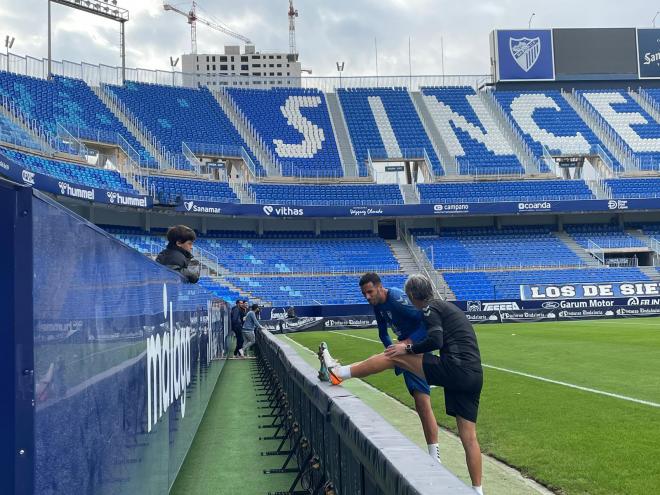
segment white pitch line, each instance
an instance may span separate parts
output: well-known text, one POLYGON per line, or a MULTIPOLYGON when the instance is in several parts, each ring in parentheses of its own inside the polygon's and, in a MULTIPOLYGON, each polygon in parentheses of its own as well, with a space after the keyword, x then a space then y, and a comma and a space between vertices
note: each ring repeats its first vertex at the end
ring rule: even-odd
MULTIPOLYGON (((656 408, 660 408, 660 403, 653 402, 613 393, 556 380, 518 371, 486 364, 482 363, 483 367, 520 376, 552 384, 559 385, 578 390, 636 403, 656 408)), ((377 343, 381 341, 337 331, 329 331, 333 333, 340 335, 377 343)))

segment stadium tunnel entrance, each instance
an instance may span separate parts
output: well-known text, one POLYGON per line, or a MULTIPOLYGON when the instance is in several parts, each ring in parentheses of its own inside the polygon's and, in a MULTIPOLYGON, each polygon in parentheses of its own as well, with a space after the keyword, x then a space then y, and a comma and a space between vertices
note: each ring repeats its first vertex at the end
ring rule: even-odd
POLYGON ((378 236, 384 239, 389 240, 397 240, 397 224, 395 220, 382 220, 378 222, 378 236))

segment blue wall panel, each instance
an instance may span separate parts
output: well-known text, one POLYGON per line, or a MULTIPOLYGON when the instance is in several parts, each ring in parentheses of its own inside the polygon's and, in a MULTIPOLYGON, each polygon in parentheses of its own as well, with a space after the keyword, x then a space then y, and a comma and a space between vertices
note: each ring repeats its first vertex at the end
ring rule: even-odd
MULTIPOLYGON (((100 493, 117 494, 134 493, 167 494, 189 449, 222 368, 228 342, 228 307, 199 286, 185 283, 177 274, 160 266, 42 196, 30 194, 32 230, 18 240, 20 249, 31 255, 32 267, 16 267, 17 279, 33 280, 33 296, 26 301, 31 320, 14 332, 13 338, 28 335, 33 342, 34 376, 28 374, 34 405, 17 422, 33 432, 35 449, 30 472, 16 483, 34 482, 33 493, 46 494, 100 493)), ((0 203, 14 204, 16 192, 0 188, 0 203)), ((13 363, 13 375, 19 381, 27 364, 13 363)), ((0 335, 2 345, 17 350, 10 334, 0 335)), ((7 485, 11 469, 1 473, 3 490, 7 485)), ((19 390, 16 386, 15 404, 20 404, 19 390)), ((10 227, 9 221, 3 221, 0 228, 10 227)))

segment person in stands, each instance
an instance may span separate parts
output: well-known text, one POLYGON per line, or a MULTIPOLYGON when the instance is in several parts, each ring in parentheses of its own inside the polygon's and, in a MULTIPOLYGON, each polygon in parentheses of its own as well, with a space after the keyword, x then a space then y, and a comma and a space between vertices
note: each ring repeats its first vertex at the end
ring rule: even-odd
POLYGON ((191 283, 198 283, 200 274, 189 267, 193 258, 192 250, 196 235, 193 229, 183 225, 178 225, 169 228, 166 235, 168 243, 165 249, 160 252, 156 259, 157 262, 169 268, 179 272, 183 276, 191 283))

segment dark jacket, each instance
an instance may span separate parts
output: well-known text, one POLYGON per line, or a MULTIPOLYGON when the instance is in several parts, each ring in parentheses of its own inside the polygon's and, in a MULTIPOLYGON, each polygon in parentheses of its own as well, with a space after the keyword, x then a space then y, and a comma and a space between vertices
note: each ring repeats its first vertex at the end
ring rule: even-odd
POLYGON ((233 332, 240 332, 242 331, 244 316, 242 310, 236 304, 231 310, 230 316, 231 322, 231 328, 233 332))
POLYGON ((164 250, 160 252, 156 259, 157 262, 179 272, 191 283, 196 283, 199 279, 199 274, 189 269, 190 262, 193 257, 192 254, 176 245, 169 244, 164 250))

